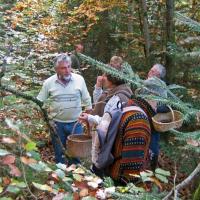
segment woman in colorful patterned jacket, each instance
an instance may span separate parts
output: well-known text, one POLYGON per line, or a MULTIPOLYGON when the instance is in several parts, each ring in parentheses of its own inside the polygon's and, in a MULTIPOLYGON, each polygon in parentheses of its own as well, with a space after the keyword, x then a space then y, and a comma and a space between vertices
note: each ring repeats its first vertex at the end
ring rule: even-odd
MULTIPOLYGON (((114 160, 106 170, 107 174, 117 181, 121 181, 126 180, 131 181, 131 177, 130 174, 138 173, 144 170, 145 166, 143 162, 145 160, 146 162, 148 155, 148 149, 150 141, 151 136, 150 125, 147 117, 143 110, 136 105, 135 104, 136 109, 132 110, 122 117, 119 124, 117 124, 117 135, 114 142, 112 152, 114 160), (131 121, 126 124, 127 121, 131 115, 131 121), (145 146, 145 153, 143 150, 143 146, 145 146), (124 144, 128 145, 124 149, 124 144)), ((101 131, 107 137, 109 126, 112 120, 110 113, 114 110, 118 108, 119 102, 123 105, 127 104, 132 95, 132 92, 130 88, 124 81, 114 77, 112 75, 104 74, 103 77, 103 85, 106 90, 102 93, 95 106, 95 115, 88 114, 83 112, 79 118, 79 119, 88 121, 90 125, 97 125, 97 129, 101 131)), ((99 142, 99 134, 93 134, 92 155, 92 160, 93 166, 92 170, 98 175, 102 177, 105 172, 105 169, 102 169, 97 161, 102 147, 99 142)), ((120 74, 121 68, 117 69, 120 74)))

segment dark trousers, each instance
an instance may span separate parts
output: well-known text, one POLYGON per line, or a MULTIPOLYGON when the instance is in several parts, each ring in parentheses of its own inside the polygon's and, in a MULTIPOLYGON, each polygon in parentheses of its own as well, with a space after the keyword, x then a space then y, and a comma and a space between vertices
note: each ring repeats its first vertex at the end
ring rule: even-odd
MULTIPOLYGON (((60 122, 55 121, 55 123, 57 134, 60 139, 61 142, 66 149, 66 147, 67 137, 71 134, 74 128, 74 134, 80 134, 83 132, 83 128, 82 128, 81 124, 77 124, 75 127, 76 122, 72 122, 68 123, 60 122)), ((69 160, 66 159, 63 151, 59 143, 58 143, 55 135, 53 135, 52 139, 53 149, 54 147, 55 159, 56 163, 61 163, 66 164, 68 163, 69 165, 73 163, 75 164, 80 163, 79 159, 75 158, 73 158, 69 160)))

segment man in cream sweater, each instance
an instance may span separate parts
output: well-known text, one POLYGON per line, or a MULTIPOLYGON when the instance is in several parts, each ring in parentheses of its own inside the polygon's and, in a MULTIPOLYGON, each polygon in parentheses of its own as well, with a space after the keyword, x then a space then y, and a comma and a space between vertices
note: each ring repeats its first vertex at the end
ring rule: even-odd
MULTIPOLYGON (((40 92, 36 98, 43 102, 47 100, 50 102, 49 113, 50 118, 55 122, 57 133, 64 147, 66 147, 67 138, 72 132, 74 129, 74 133, 79 134, 83 131, 81 125, 76 123, 79 117, 82 112, 82 106, 84 106, 86 110, 92 110, 91 98, 87 89, 86 84, 83 77, 77 74, 71 73, 71 59, 67 54, 62 54, 57 57, 55 64, 55 68, 56 74, 50 77, 44 81, 43 86, 40 92)), ((67 161, 61 148, 54 135, 52 138, 52 142, 54 149, 55 153, 55 157, 56 163, 66 163, 67 161)))

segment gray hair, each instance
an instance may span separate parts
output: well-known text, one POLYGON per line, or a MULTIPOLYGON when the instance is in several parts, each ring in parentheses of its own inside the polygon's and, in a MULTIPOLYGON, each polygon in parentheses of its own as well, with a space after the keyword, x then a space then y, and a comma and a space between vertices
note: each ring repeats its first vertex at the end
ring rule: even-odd
POLYGON ((157 67, 155 68, 159 71, 160 75, 160 78, 163 79, 165 78, 166 74, 166 68, 161 64, 156 64, 152 67, 157 67))
POLYGON ((58 55, 55 60, 54 65, 55 69, 60 62, 64 62, 69 63, 70 67, 72 63, 71 58, 70 56, 64 53, 63 53, 59 55, 58 55))

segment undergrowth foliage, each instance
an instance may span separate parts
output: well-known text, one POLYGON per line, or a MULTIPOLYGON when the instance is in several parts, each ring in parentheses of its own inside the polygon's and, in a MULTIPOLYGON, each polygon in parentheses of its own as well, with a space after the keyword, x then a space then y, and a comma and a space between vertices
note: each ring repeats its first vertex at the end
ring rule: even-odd
MULTIPOLYGON (((18 1, 17 8, 12 9, 12 2, 8 5, 6 1, 0 7, 0 90, 0 162, 1 166, 0 175, 0 197, 10 197, 10 199, 22 198, 29 199, 35 199, 49 197, 72 199, 76 196, 90 196, 86 199, 94 199, 98 187, 100 186, 102 190, 102 195, 108 195, 115 199, 162 199, 167 193, 161 192, 169 177, 168 172, 158 169, 159 173, 145 172, 140 174, 141 182, 144 183, 141 188, 129 183, 126 187, 114 187, 113 181, 107 177, 103 182, 83 166, 72 166, 71 168, 64 165, 56 165, 52 162, 45 162, 41 157, 39 150, 40 145, 45 148, 45 142, 48 141, 48 131, 41 114, 34 103, 12 95, 12 90, 23 92, 26 97, 30 96, 34 98, 38 92, 44 79, 50 76, 53 72, 53 63, 49 61, 58 55, 57 50, 65 50, 66 46, 71 48, 69 41, 63 44, 63 40, 59 40, 60 35, 66 32, 67 28, 62 29, 66 22, 64 16, 58 27, 60 14, 56 11, 65 11, 70 8, 64 7, 60 1, 48 1, 48 4, 43 3, 35 5, 35 9, 31 10, 28 5, 18 1), (153 190, 148 193, 148 185, 144 182, 150 182, 154 184, 153 190), (41 138, 45 140, 44 143, 38 142, 41 138), (26 12, 26 16, 22 19, 22 13, 26 12), (37 11, 41 4, 41 11, 37 11), (40 27, 38 22, 43 22, 40 27), (84 186, 87 190, 81 190, 84 186), (58 34, 57 29, 62 31, 58 34), (49 26, 51 31, 47 32, 49 26)), ((189 175, 197 165, 199 161, 191 156, 198 157, 200 150, 200 130, 186 132, 184 128, 180 130, 172 130, 166 134, 167 139, 162 145, 162 149, 169 157, 180 160, 181 166, 189 175), (184 163, 184 158, 189 161, 184 163)), ((181 96, 186 88, 176 85, 169 85, 163 88, 168 91, 168 98, 150 95, 141 95, 146 99, 153 99, 169 105, 183 113, 185 127, 193 123, 196 124, 196 117, 199 107, 195 107, 191 102, 184 101, 181 96)), ((80 54, 80 58, 90 66, 117 77, 125 80, 134 89, 144 87, 142 79, 132 70, 132 66, 127 63, 124 63, 125 70, 121 73, 94 59, 86 55, 80 54)), ((189 59, 193 61, 199 59, 199 48, 192 48, 191 53, 177 45, 171 44, 171 53, 176 53, 176 58, 185 61, 189 59)), ((176 16, 177 26, 184 24, 191 31, 199 33, 200 29, 199 23, 177 11, 176 16)), ((83 37, 95 26, 99 19, 91 13, 87 22, 89 27, 79 27, 83 37)), ((78 21, 70 21, 70 31, 66 37, 72 38, 73 42, 80 41, 80 35, 75 39, 73 33, 78 31, 74 30, 73 26, 78 21)), ((91 1, 100 12, 106 10, 106 5, 111 9, 114 4, 103 4, 98 5, 98 1, 91 1)), ((81 24, 84 24, 84 19, 85 15, 70 18, 71 20, 82 19, 81 24)), ((83 12, 92 6, 85 0, 83 12)), ((120 5, 120 1, 113 1, 116 5, 120 5)), ((74 13, 67 13, 68 17, 76 14, 74 13)), ((77 7, 76 12, 81 10, 77 7)))

